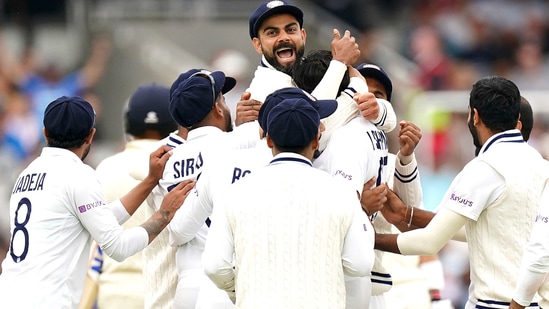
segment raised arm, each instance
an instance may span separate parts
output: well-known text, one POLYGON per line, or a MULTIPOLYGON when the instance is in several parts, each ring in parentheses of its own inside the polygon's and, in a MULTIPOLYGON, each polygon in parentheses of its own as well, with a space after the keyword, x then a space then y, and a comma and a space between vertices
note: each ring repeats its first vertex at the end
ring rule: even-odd
POLYGON ((334 99, 339 95, 338 90, 343 77, 347 69, 347 67, 355 63, 360 55, 360 51, 354 37, 351 36, 350 31, 346 30, 342 37, 337 29, 333 29, 333 39, 331 43, 333 58, 323 78, 312 92, 312 95, 319 99, 334 99))

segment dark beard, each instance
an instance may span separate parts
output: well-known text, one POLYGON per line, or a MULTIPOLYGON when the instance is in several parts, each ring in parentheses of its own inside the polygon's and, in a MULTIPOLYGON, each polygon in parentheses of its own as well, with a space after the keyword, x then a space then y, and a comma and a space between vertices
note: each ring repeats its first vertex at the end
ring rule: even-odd
POLYGON ((230 132, 233 131, 233 127, 232 120, 230 113, 231 112, 224 112, 225 114, 225 126, 226 132, 230 132))
POLYGON ((82 161, 84 161, 88 155, 90 151, 91 147, 91 143, 90 145, 88 145, 85 149, 81 158, 82 161))
POLYGON ((304 46, 298 49, 296 47, 294 44, 287 42, 283 42, 273 47, 272 53, 270 54, 263 52, 263 54, 268 63, 274 67, 275 69, 284 73, 291 76, 292 74, 294 65, 304 56, 304 46), (281 65, 277 60, 275 54, 276 56, 276 50, 278 50, 282 48, 292 48, 296 56, 296 61, 293 63, 286 66, 281 65))
POLYGON ((476 128, 474 127, 472 115, 470 121, 468 121, 468 127, 473 139, 473 143, 475 147, 475 156, 478 156, 482 146, 480 142, 476 128))

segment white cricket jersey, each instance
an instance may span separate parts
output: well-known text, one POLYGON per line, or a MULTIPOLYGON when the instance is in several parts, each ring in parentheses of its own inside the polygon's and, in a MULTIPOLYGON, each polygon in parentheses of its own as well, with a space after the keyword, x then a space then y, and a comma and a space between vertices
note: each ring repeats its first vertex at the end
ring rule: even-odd
MULTIPOLYGON (((331 115, 320 120, 326 126, 319 141, 319 151, 322 152, 326 147, 333 132, 353 119, 361 116, 358 109, 358 105, 354 98, 354 94, 368 92, 368 87, 363 79, 356 77, 351 77, 348 87, 336 98, 338 105, 336 111, 331 115)), ((379 129, 387 133, 392 131, 396 126, 396 115, 391 103, 385 100, 378 98, 377 101, 379 109, 379 114, 377 118, 371 122, 379 129)))
MULTIPOLYGON (((158 185, 153 191, 154 205, 160 205, 163 198, 174 186, 187 179, 198 179, 205 165, 223 159, 223 154, 232 149, 243 149, 255 146, 259 138, 259 126, 257 122, 250 122, 236 127, 233 132, 224 132, 217 127, 209 126, 196 128, 188 132, 186 144, 175 147, 165 167, 163 176, 158 185)), ((194 287, 197 294, 201 279, 192 274, 201 272, 202 267, 200 260, 203 250, 208 230, 207 222, 202 222, 201 227, 190 241, 177 247, 176 254, 176 263, 178 275, 178 281, 174 305, 183 306, 179 301, 183 299, 182 293, 186 293, 188 287, 194 287)), ((171 239, 173 225, 168 225, 170 245, 174 243, 171 239)), ((185 297, 188 304, 194 308, 192 299, 185 297)))
MULTIPOLYGON (((175 296, 177 283, 177 269, 175 260, 176 248, 169 245, 169 233, 168 229, 164 229, 142 252, 142 256, 145 262, 143 264, 144 288, 144 309, 172 309, 173 300, 175 296)), ((165 145, 175 148, 187 142, 175 132, 168 134, 170 135, 159 142, 158 146, 165 145)), ((148 199, 147 206, 145 209, 145 214, 148 219, 161 206, 154 203, 154 189, 148 199)))
POLYGON ((87 262, 92 238, 101 246, 105 253, 120 261, 143 249, 148 243, 148 234, 141 226, 125 230, 118 224, 130 217, 119 201, 107 205, 101 192, 101 186, 93 169, 84 163, 71 151, 58 148, 44 147, 40 156, 21 172, 14 186, 10 200, 10 211, 11 233, 10 249, 2 265, 3 272, 0 276, 0 308, 77 308, 82 293, 87 266, 87 262))
POLYGON ((243 178, 259 167, 266 166, 272 158, 272 151, 267 145, 265 139, 261 139, 255 147, 247 149, 230 150, 224 153, 222 161, 211 162, 212 164, 205 166, 201 175, 194 188, 189 195, 181 209, 177 211, 174 217, 170 223, 172 245, 181 245, 186 243, 193 239, 202 226, 206 222, 213 212, 213 204, 214 196, 229 189, 232 184, 243 178))
MULTIPOLYGON (((388 142, 386 134, 369 121, 357 116, 344 126, 334 131, 324 151, 314 162, 315 167, 325 171, 348 184, 360 195, 365 183, 373 177, 377 178, 376 185, 387 182, 388 142)), ((378 284, 388 285, 391 277, 384 271, 378 271, 361 280, 378 284)), ((348 292, 348 308, 358 308, 366 306, 365 300, 355 296, 355 292, 348 292)), ((353 287, 358 284, 365 285, 358 280, 352 279, 346 281, 348 291, 361 291, 365 288, 353 287)), ((369 294, 373 291, 363 291, 369 294)))
MULTIPOLYGON (((175 215, 170 224, 172 245, 182 245, 192 240, 203 227, 205 222, 209 225, 214 206, 213 201, 215 196, 219 195, 226 190, 230 190, 231 185, 251 174, 255 169, 268 165, 272 157, 272 151, 262 139, 254 148, 233 150, 224 152, 223 161, 212 162, 203 169, 201 175, 189 197, 175 215)), ((200 288, 200 292, 196 304, 196 308, 225 308, 233 306, 226 293, 220 290, 208 280, 204 280, 200 288)), ((204 235, 207 236, 207 228, 204 235)))
POLYGON ((466 224, 467 241, 471 267, 471 281, 467 309, 479 306, 486 308, 498 308, 509 305, 515 287, 524 248, 529 239, 533 222, 537 213, 537 205, 549 173, 546 162, 536 150, 524 142, 519 130, 510 130, 494 135, 485 142, 478 156, 468 163, 457 176, 444 196, 440 207, 445 207, 470 219, 466 224))
MULTIPOLYGON (((121 198, 137 185, 143 179, 135 179, 131 174, 139 173, 147 175, 149 171, 149 158, 151 153, 158 148, 158 140, 148 139, 139 139, 126 142, 124 150, 102 160, 96 167, 97 176, 101 183, 105 200, 111 202, 121 198)), ((105 255, 104 254, 102 268, 98 283, 100 287, 98 291, 97 303, 100 308, 143 307, 144 283, 142 254, 139 252, 120 263, 105 255)), ((141 204, 127 221, 123 225, 124 229, 140 225, 150 216, 145 217, 145 208, 149 207, 146 201, 141 204)))
POLYGON ((234 185, 222 196, 216 197, 212 224, 203 256, 204 269, 218 287, 230 293, 236 290, 236 308, 345 308, 345 293, 344 274, 351 276, 368 276, 373 263, 373 230, 368 218, 361 209, 355 192, 323 171, 311 167, 311 162, 300 155, 289 153, 282 153, 275 156, 268 166, 257 169, 234 185), (236 264, 233 270, 233 254, 236 264))
POLYGON ((549 308, 549 282, 546 275, 549 271, 549 186, 546 184, 539 203, 537 212, 528 244, 525 248, 518 277, 518 281, 512 298, 519 304, 524 305, 530 304, 535 295, 536 290, 541 298, 539 302, 540 307, 545 308, 549 308))
POLYGON ((373 177, 377 178, 376 185, 387 182, 388 176, 386 171, 387 167, 388 153, 388 139, 385 133, 370 122, 360 117, 356 117, 346 125, 334 131, 325 150, 314 162, 314 166, 348 182, 360 195, 362 191, 363 185, 373 177))
MULTIPOLYGON (((182 181, 189 179, 198 179, 204 166, 209 161, 214 162, 218 160, 223 160, 223 156, 225 152, 231 149, 243 149, 255 146, 259 138, 259 127, 257 122, 251 122, 237 127, 234 132, 223 132, 219 128, 211 126, 197 128, 189 131, 186 143, 173 149, 173 153, 166 164, 163 176, 158 185, 154 190, 155 204, 160 205, 162 199, 172 188, 182 181)), ((200 255, 203 249, 207 233, 207 226, 205 221, 201 229, 192 240, 188 242, 189 246, 180 246, 177 251, 176 256, 176 261, 186 261, 182 263, 177 262, 179 272, 188 269, 192 269, 201 268, 200 261, 200 255)), ((168 225, 168 230, 171 232, 173 225, 168 225)))
MULTIPOLYGON (((263 103, 268 95, 277 90, 288 87, 296 87, 291 77, 291 76, 278 70, 268 63, 264 56, 262 56, 260 64, 256 69, 254 76, 249 86, 246 91, 251 93, 251 99, 256 100, 263 103)), ((344 64, 338 61, 332 60, 323 78, 312 94, 314 96, 318 99, 333 99, 337 98, 339 86, 347 68, 344 64)))
MULTIPOLYGON (((413 155, 410 163, 406 165, 402 165, 396 155, 389 153, 387 163, 387 173, 388 177, 387 182, 388 186, 397 193, 397 194, 406 205, 417 207, 421 207, 422 191, 417 165, 417 161, 413 155)), ((387 253, 380 250, 375 250, 376 257, 371 276, 372 286, 372 296, 380 296, 391 289, 393 284, 393 276, 386 268, 383 262, 387 253)), ((390 234, 394 233, 393 225, 386 221, 380 212, 373 223, 376 233, 385 234, 390 234)), ((411 259, 408 257, 398 255, 404 259, 411 259)), ((411 257, 417 262, 418 257, 411 257)), ((415 269, 418 268, 416 262, 415 269)), ((406 273, 410 273, 407 269, 406 273)), ((411 273, 414 273, 412 269, 411 273)))

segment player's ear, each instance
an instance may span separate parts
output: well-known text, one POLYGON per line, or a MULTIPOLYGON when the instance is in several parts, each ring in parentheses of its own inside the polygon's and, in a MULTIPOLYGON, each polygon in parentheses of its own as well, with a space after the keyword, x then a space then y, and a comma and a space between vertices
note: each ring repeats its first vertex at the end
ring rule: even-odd
POLYGON ((254 48, 258 54, 262 55, 263 54, 261 46, 261 42, 259 38, 255 37, 252 40, 252 41, 254 48))
POLYGON ((268 134, 266 136, 266 140, 268 147, 272 149, 274 146, 274 144, 272 140, 268 134))
POLYGON ((304 45, 306 42, 306 33, 305 29, 301 29, 301 33, 303 42, 304 45))
POLYGON ((216 101, 214 109, 216 118, 222 118, 224 116, 223 109, 222 105, 220 101, 216 101))
POLYGON ((92 128, 92 129, 89 134, 85 141, 86 144, 91 144, 93 140, 93 138, 96 132, 96 128, 92 128))
POLYGON ((482 121, 482 120, 479 115, 478 112, 478 111, 475 107, 473 110, 473 124, 476 125, 480 124, 482 121))
POLYGON ((313 139, 312 143, 311 147, 312 146, 313 151, 318 149, 319 147, 319 140, 321 135, 320 130, 319 131, 315 139, 313 139))
POLYGON ((519 119, 516 126, 516 129, 521 130, 522 130, 522 123, 519 119))

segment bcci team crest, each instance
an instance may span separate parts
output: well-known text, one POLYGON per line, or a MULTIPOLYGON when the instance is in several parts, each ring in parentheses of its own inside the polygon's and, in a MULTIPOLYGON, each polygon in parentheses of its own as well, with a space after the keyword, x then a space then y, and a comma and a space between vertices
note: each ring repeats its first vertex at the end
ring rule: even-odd
POLYGON ((280 1, 274 0, 276 1, 271 1, 266 4, 267 8, 271 9, 276 7, 284 5, 285 4, 281 1, 280 1))
POLYGON ((158 116, 157 116, 156 112, 150 111, 149 113, 148 111, 146 118, 144 120, 145 123, 148 124, 154 124, 159 122, 158 116))

